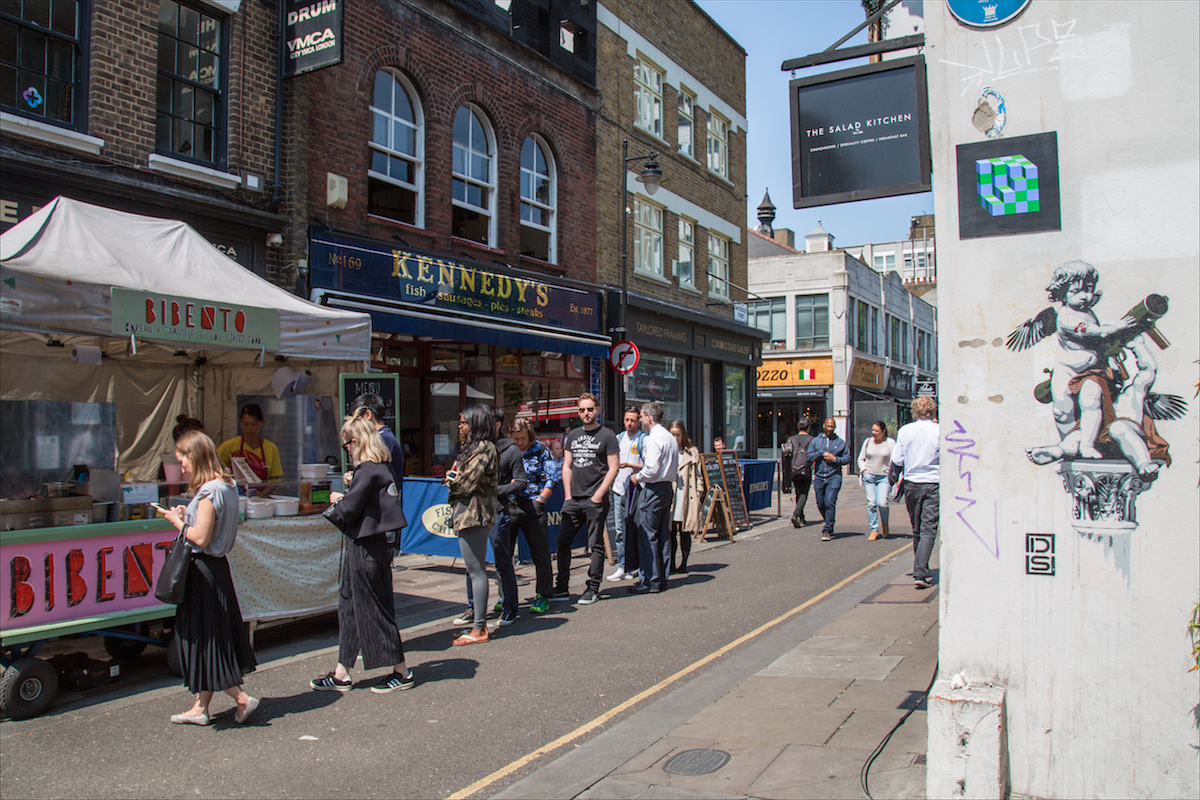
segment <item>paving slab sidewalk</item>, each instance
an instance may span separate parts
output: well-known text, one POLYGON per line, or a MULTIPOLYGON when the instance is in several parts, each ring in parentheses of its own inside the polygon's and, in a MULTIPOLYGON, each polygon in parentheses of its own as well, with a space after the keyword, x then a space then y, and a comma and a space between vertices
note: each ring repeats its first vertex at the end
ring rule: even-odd
MULTIPOLYGON (((881 741, 922 696, 932 678, 937 660, 938 612, 937 589, 915 590, 911 576, 911 548, 793 618, 761 635, 703 673, 623 721, 494 795, 498 798, 862 798, 861 769, 881 741)), ((869 790, 874 797, 919 798, 925 797, 926 712, 923 702, 894 734, 869 771, 869 790)), ((769 532, 786 521, 762 526, 755 533, 769 532)), ((909 541, 905 525, 899 546, 909 541)))

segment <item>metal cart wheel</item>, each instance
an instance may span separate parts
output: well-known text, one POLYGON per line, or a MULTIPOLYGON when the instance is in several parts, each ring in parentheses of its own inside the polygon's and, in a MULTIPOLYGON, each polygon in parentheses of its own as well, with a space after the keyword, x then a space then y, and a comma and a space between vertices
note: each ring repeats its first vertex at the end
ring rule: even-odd
POLYGON ((8 667, 0 678, 0 711, 5 712, 14 719, 27 719, 38 715, 47 709, 55 697, 58 687, 58 676, 53 667, 47 662, 37 658, 25 657, 17 660, 8 667))

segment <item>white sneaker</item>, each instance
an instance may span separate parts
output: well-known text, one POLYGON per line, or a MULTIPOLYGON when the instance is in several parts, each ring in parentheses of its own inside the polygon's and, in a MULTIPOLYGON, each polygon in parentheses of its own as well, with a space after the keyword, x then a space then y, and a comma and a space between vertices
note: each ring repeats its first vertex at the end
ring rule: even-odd
POLYGON ((611 574, 606 576, 606 580, 614 582, 624 580, 627 576, 623 568, 619 567, 611 574))

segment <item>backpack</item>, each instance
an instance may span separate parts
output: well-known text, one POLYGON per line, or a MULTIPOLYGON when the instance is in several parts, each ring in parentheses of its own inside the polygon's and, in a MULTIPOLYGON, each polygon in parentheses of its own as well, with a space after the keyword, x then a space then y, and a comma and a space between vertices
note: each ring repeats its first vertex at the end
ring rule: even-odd
POLYGON ((793 476, 798 474, 805 477, 811 476, 811 464, 807 459, 807 446, 813 437, 806 434, 796 434, 789 438, 782 448, 785 459, 790 459, 791 472, 793 476))

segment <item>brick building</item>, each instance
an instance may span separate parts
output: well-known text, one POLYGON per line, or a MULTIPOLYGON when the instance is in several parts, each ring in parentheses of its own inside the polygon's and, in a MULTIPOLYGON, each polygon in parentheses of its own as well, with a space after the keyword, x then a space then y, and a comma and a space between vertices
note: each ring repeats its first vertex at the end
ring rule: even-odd
POLYGON ((0 10, 0 169, 0 230, 6 229, 59 195, 139 214, 184 219, 227 255, 254 272, 288 284, 295 279, 280 254, 268 247, 268 236, 282 232, 287 219, 277 212, 275 152, 276 13, 273 6, 256 3, 174 0, 140 3, 117 0, 55 0, 51 2, 6 3, 0 10))
POLYGON ((374 329, 373 366, 400 378, 395 428, 408 453, 407 475, 437 476, 454 460, 459 410, 471 402, 495 403, 510 413, 536 417, 542 438, 560 437, 574 417, 574 400, 603 376, 609 339, 602 320, 603 297, 596 284, 596 166, 595 5, 563 2, 362 2, 345 4, 342 62, 288 79, 285 92, 290 226, 285 247, 293 258, 306 261, 314 301, 370 312, 374 329), (559 410, 553 401, 566 398, 571 407, 559 410))
POLYGON ((606 0, 597 7, 597 84, 601 95, 597 127, 597 280, 609 288, 609 328, 620 328, 622 270, 621 213, 628 213, 626 331, 613 333, 631 340, 642 350, 639 365, 620 386, 610 378, 609 413, 618 418, 622 391, 626 402, 663 401, 668 417, 684 419, 696 443, 707 449, 716 435, 742 450, 754 440, 755 365, 762 362, 760 332, 735 320, 735 304, 746 301, 747 254, 745 229, 746 181, 745 50, 690 0, 664 0, 650 4, 620 0, 606 0), (631 160, 654 153, 665 180, 653 195, 639 177, 648 160, 623 161, 625 140, 631 160))

